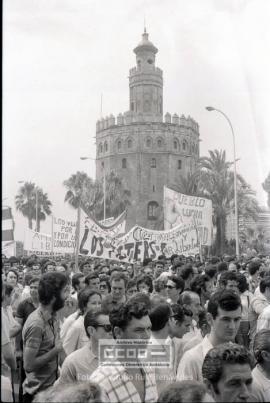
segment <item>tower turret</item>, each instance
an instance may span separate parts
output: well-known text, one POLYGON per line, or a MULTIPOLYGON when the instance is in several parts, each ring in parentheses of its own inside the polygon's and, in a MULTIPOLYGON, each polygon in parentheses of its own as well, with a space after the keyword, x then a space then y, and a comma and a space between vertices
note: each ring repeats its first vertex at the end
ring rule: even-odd
POLYGON ((137 66, 131 69, 129 78, 130 96, 130 110, 134 116, 134 121, 138 121, 141 120, 146 121, 161 122, 163 115, 163 71, 155 66, 155 56, 158 50, 148 38, 149 36, 145 29, 141 41, 134 50, 137 66))

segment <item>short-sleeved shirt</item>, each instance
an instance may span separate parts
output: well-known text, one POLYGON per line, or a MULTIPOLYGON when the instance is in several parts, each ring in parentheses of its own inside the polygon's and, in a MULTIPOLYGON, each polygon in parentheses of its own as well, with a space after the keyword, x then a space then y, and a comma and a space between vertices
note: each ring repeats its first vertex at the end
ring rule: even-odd
MULTIPOLYGON (((22 327, 23 327, 28 317, 36 308, 33 303, 31 297, 26 299, 25 299, 19 303, 16 313, 16 318, 22 319, 23 323, 22 322, 22 327)), ((21 333, 17 336, 18 339, 17 344, 18 342, 22 351, 23 349, 23 343, 21 335, 21 333)))
MULTIPOLYGON (((24 352, 26 348, 38 348, 37 357, 44 355, 53 349, 57 340, 59 340, 59 322, 53 317, 46 317, 44 313, 42 312, 40 306, 30 314, 26 321, 22 332, 24 352)), ((52 386, 57 378, 58 364, 58 356, 56 355, 45 365, 31 372, 26 371, 26 378, 23 385, 23 392, 33 395, 40 391, 52 386)))
POLYGON ((9 332, 10 329, 8 319, 2 307, 1 310, 1 348, 1 374, 4 376, 9 377, 10 375, 10 369, 5 360, 3 354, 3 346, 7 345, 10 341, 9 332))
POLYGON ((26 300, 21 301, 17 308, 16 315, 16 317, 22 319, 23 321, 22 327, 24 325, 28 317, 36 308, 33 303, 31 298, 24 299, 26 300))

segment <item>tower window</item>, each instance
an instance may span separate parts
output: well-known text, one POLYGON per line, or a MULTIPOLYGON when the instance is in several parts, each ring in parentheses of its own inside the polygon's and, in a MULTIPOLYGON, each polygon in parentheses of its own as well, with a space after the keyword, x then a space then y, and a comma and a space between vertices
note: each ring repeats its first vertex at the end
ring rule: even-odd
POLYGON ((118 141, 117 145, 118 151, 121 150, 121 145, 122 147, 121 141, 118 141))
POLYGON ((162 140, 160 139, 158 139, 157 144, 160 149, 162 146, 162 140))
POLYGON ((150 112, 150 104, 149 100, 146 100, 144 103, 144 112, 150 112))
POLYGON ((186 142, 184 140, 183 145, 183 150, 186 150, 186 142))
POLYGON ((174 149, 177 150, 178 146, 178 144, 177 140, 174 140, 174 149))
POLYGON ((178 160, 178 169, 182 169, 182 160, 178 160))
POLYGON ((153 192, 155 192, 155 185, 153 185, 153 192))
POLYGON ((132 148, 132 141, 130 138, 128 141, 128 148, 132 148))
POLYGON ((153 158, 151 160, 151 168, 156 168, 156 160, 157 159, 153 158))
POLYGON ((134 111, 134 102, 131 102, 131 111, 134 111))
POLYGON ((104 162, 102 162, 101 165, 104 170, 104 162))
POLYGON ((157 202, 155 201, 151 201, 148 203, 147 210, 147 215, 149 220, 156 220, 158 217, 158 206, 159 206, 157 202))
POLYGON ((107 142, 105 142, 104 147, 104 151, 107 152, 108 150, 108 146, 107 142))
POLYGON ((122 161, 122 168, 126 168, 127 167, 127 163, 126 158, 123 158, 122 161))
POLYGON ((151 64, 149 65, 153 64, 153 60, 152 59, 149 59, 147 60, 148 64, 151 64))
POLYGON ((147 139, 146 144, 147 147, 151 147, 151 139, 147 139))
POLYGON ((99 146, 99 153, 102 153, 103 151, 103 147, 101 143, 99 146))

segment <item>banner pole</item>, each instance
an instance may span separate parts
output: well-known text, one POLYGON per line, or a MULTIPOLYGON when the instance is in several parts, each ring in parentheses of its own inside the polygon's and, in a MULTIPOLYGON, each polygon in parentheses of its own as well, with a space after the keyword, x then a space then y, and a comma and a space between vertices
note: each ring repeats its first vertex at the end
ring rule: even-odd
POLYGON ((52 215, 51 231, 51 250, 53 256, 54 241, 54 229, 53 224, 54 216, 52 215))
POLYGON ((77 226, 76 233, 76 245, 75 262, 75 272, 79 272, 79 266, 78 262, 79 252, 79 247, 80 229, 80 224, 81 208, 81 204, 79 201, 79 204, 77 212, 77 226))

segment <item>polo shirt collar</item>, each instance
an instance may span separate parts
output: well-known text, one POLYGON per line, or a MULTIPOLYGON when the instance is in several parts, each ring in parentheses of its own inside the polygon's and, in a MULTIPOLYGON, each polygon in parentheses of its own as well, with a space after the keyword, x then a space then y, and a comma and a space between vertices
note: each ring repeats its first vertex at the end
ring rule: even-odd
POLYGON ((51 313, 46 310, 47 311, 42 310, 42 308, 41 307, 37 308, 39 309, 40 314, 44 320, 44 321, 48 322, 49 320, 53 320, 55 318, 55 314, 53 313, 51 313))

